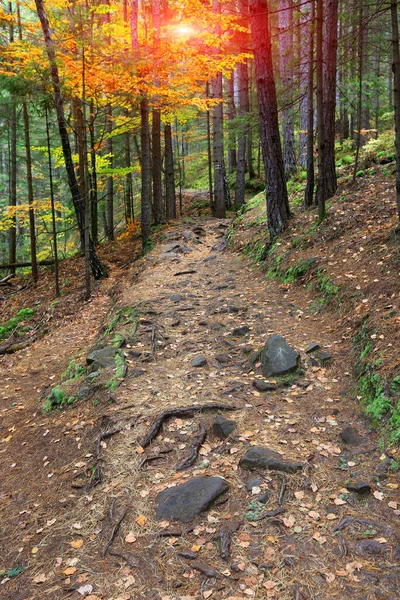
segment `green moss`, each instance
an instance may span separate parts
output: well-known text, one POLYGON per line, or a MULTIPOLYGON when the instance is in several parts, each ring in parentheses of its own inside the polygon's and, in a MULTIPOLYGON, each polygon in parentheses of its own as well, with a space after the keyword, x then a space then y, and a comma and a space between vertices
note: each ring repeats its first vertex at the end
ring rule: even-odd
POLYGON ((311 259, 306 259, 288 268, 284 274, 282 279, 283 283, 293 283, 305 275, 305 274, 309 269, 315 261, 311 259))
POLYGON ((105 385, 106 388, 113 392, 118 388, 125 374, 126 364, 123 356, 117 353, 114 358, 116 367, 115 373, 105 385))
POLYGON ((246 519, 250 521, 257 521, 262 513, 263 513, 265 509, 265 505, 255 500, 251 502, 248 505, 247 511, 245 515, 246 519))
POLYGON ((29 308, 25 308, 20 310, 15 317, 10 318, 7 322, 0 324, 0 340, 1 340, 9 336, 14 330, 18 334, 23 332, 29 328, 19 328, 20 323, 29 319, 33 316, 35 312, 34 309, 29 308))
POLYGON ((69 364, 66 370, 61 377, 65 382, 74 381, 85 375, 86 375, 86 369, 81 365, 76 363, 73 359, 69 364))
POLYGON ((75 395, 68 396, 64 390, 61 386, 55 386, 51 391, 49 395, 46 400, 42 406, 44 412, 48 413, 57 408, 62 408, 73 403, 75 399, 75 395))

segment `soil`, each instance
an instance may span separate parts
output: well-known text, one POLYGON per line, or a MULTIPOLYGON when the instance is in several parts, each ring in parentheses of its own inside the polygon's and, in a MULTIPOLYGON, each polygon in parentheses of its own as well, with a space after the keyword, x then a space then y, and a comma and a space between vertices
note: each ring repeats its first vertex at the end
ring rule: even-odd
POLYGON ((306 290, 276 285, 240 254, 226 249, 224 239, 230 222, 206 218, 191 218, 166 230, 165 244, 175 242, 190 253, 166 252, 161 244, 139 262, 123 268, 112 266, 110 279, 99 284, 91 301, 83 304, 65 322, 61 321, 29 348, 0 358, 2 384, 0 421, 1 489, 0 572, 15 576, 0 578, 0 598, 10 600, 82 598, 109 600, 161 600, 275 598, 281 600, 343 598, 393 600, 399 597, 400 563, 399 499, 396 451, 384 453, 375 434, 364 419, 354 393, 349 340, 328 310, 314 314, 306 290), (100 340, 108 312, 128 305, 139 315, 135 338, 124 347, 130 369, 115 392, 104 389, 100 396, 45 415, 40 407, 43 399, 73 359, 84 366, 87 352, 100 340), (200 475, 225 477, 230 491, 191 524, 155 521, 155 498, 161 490, 200 475), (303 375, 277 382, 278 390, 260 392, 253 387, 254 379, 263 379, 255 356, 272 333, 283 336, 301 354, 303 375), (194 417, 170 419, 146 449, 140 444, 156 416, 165 409, 219 401, 237 409, 223 415, 237 422, 237 430, 222 443, 211 431, 216 412, 198 412, 194 417), (302 461, 304 469, 292 475, 265 470, 250 472, 239 467, 240 459, 251 445, 268 447, 292 462, 302 461), (185 459, 201 425, 208 431, 195 466, 178 472, 175 467, 185 459), (322 367, 304 350, 315 341, 333 357, 322 367), (357 430, 357 444, 343 442, 339 432, 350 426, 357 430), (364 494, 348 491, 346 486, 360 480, 371 485, 364 494), (222 540, 231 537, 230 557, 221 557, 222 540), (191 361, 202 354, 208 363, 197 369, 191 361), (233 329, 248 326, 249 333, 233 337, 233 329), (262 493, 268 504, 253 503, 262 493), (257 479, 256 485, 246 485, 249 479, 257 479), (19 567, 20 574, 8 572, 19 567), (224 354, 223 363, 215 357, 224 354))

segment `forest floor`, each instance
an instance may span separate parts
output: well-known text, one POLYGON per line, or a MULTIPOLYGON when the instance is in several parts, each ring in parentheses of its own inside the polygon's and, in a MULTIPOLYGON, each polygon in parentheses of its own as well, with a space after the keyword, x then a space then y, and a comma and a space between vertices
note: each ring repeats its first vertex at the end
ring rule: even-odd
POLYGON ((0 505, 0 598, 6 600, 84 598, 92 600, 229 600, 272 598, 283 600, 315 599, 394 600, 399 598, 400 564, 399 494, 396 450, 384 452, 377 436, 364 417, 356 398, 351 341, 333 308, 314 312, 307 287, 282 285, 268 279, 244 254, 227 249, 224 241, 231 222, 205 218, 189 218, 164 230, 164 242, 137 263, 112 267, 110 278, 97 286, 92 299, 58 321, 30 347, 0 358, 1 379, 0 438, 1 472, 0 505), (72 363, 84 366, 91 348, 109 343, 108 334, 122 340, 128 372, 117 379, 118 387, 98 388, 92 398, 45 414, 40 404, 72 363), (224 477, 230 489, 191 523, 156 520, 157 493, 201 476, 224 477), (255 356, 272 334, 282 335, 301 355, 303 373, 297 378, 269 382, 270 391, 260 391, 261 367, 255 356), (285 460, 303 464, 295 474, 263 469, 248 471, 238 463, 251 446, 263 446, 282 454, 285 460), (171 416, 147 447, 143 440, 155 418, 165 409, 219 402, 235 410, 199 410, 188 416, 171 416), (212 427, 217 412, 236 422, 236 429, 226 440, 218 439, 212 427), (192 443, 204 429, 207 435, 194 466, 180 472, 176 466, 189 455, 192 443), (322 363, 304 350, 315 341, 333 357, 322 363), (364 493, 348 490, 347 485, 363 482, 364 493), (191 361, 202 355, 207 363, 195 368, 191 361), (125 314, 124 323, 112 317, 125 314))

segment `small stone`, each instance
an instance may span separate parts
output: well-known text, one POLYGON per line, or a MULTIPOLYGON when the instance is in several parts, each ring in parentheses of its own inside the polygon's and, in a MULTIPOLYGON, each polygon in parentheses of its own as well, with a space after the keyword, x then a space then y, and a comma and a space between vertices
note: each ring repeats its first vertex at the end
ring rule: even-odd
POLYGON ((356 482, 351 483, 346 486, 349 491, 355 492, 359 494, 366 494, 371 492, 371 487, 369 483, 364 481, 354 481, 356 482))
POLYGON ((229 355, 225 353, 222 353, 215 355, 215 359, 220 363, 223 364, 227 364, 231 362, 231 359, 229 355))
POLYGON ((182 233, 182 237, 186 240, 191 240, 193 237, 193 233, 189 231, 183 231, 182 233))
POLYGON ((250 492, 252 491, 253 487, 257 487, 261 485, 262 484, 262 480, 257 478, 251 478, 246 481, 246 489, 250 492))
POLYGON ((385 544, 383 544, 375 540, 371 539, 365 539, 361 540, 355 544, 355 550, 356 554, 360 555, 375 556, 385 553, 389 551, 389 547, 385 544))
POLYGON ((314 358, 322 365, 324 365, 332 359, 332 354, 331 354, 327 351, 321 349, 314 352, 313 353, 314 358))
POLYGON ((274 391, 278 389, 277 385, 272 383, 266 382, 262 380, 254 380, 252 384, 254 388, 260 392, 274 391))
POLYGON ((179 295, 180 294, 175 294, 171 296, 170 299, 172 302, 177 303, 181 302, 183 300, 183 296, 179 295))
POLYGON ((266 504, 269 500, 270 496, 270 492, 267 490, 259 495, 256 499, 259 503, 264 504, 266 504))
POLYGON ((165 246, 163 246, 162 251, 165 253, 169 253, 174 251, 180 249, 180 244, 178 243, 172 243, 165 246))
POLYGON ((300 357, 299 353, 289 346, 284 338, 273 334, 268 340, 265 345, 262 355, 262 372, 265 378, 272 376, 281 376, 291 372, 297 369, 300 357))
POLYGON ((343 442, 347 444, 356 446, 360 445, 364 442, 364 438, 363 437, 359 435, 358 430, 353 427, 349 426, 342 430, 339 435, 343 442))
POLYGON ((320 349, 320 344, 316 342, 311 342, 307 347, 305 350, 305 353, 311 353, 315 351, 320 349))
POLYGON ((249 327, 245 326, 240 327, 236 328, 235 328, 232 333, 232 336, 237 337, 241 337, 246 335, 250 331, 249 327))
POLYGON ((206 365, 207 365, 207 361, 205 357, 203 355, 199 355, 193 359, 191 363, 192 367, 202 367, 206 365))
POLYGON ((130 372, 130 376, 136 378, 146 374, 146 371, 143 369, 132 369, 130 372))
POLYGON ((212 431, 215 436, 221 439, 226 439, 236 430, 237 426, 235 421, 227 419, 221 415, 217 415, 214 420, 212 426, 212 431))
POLYGON ((168 488, 159 493, 156 498, 156 519, 178 521, 189 523, 195 519, 200 513, 208 509, 211 505, 218 497, 229 489, 228 483, 222 477, 214 477, 201 476, 192 479, 184 483, 171 488, 168 488))
POLYGON ((294 473, 303 467, 302 463, 294 463, 283 460, 285 459, 280 454, 267 448, 262 447, 252 446, 241 459, 239 464, 242 468, 250 470, 266 468, 272 470, 290 473, 294 473))

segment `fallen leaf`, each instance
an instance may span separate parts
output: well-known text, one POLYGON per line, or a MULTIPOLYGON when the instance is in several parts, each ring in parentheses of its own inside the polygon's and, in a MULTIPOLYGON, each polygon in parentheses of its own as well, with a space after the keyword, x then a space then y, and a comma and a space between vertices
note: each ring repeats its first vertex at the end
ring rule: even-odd
POLYGON ((126 542, 130 544, 136 542, 137 539, 133 533, 134 532, 129 532, 125 538, 125 542, 126 542))
POLYGON ((375 498, 381 501, 385 498, 384 497, 383 493, 378 491, 374 491, 373 494, 375 498))
POLYGON ((393 509, 397 511, 398 503, 394 501, 390 501, 389 503, 388 501, 388 506, 393 509))
POLYGON ((140 527, 144 527, 145 526, 147 522, 147 518, 145 515, 141 514, 136 518, 136 522, 140 527))
POLYGON ((36 554, 39 550, 39 548, 37 547, 33 547, 31 551, 32 554, 36 554))
POLYGON ((132 575, 128 575, 125 580, 124 585, 126 589, 134 584, 135 582, 136 581, 134 576, 132 575))
POLYGON ((87 585, 79 587, 77 590, 77 591, 80 595, 85 596, 93 591, 93 586, 89 584, 87 584, 87 585))
POLYGON ((72 575, 77 571, 76 567, 69 567, 63 571, 64 574, 68 576, 68 575, 72 575))
POLYGON ((72 548, 77 549, 83 546, 83 542, 84 544, 83 539, 75 539, 77 540, 73 540, 70 545, 71 545, 72 548))
POLYGON ((33 579, 33 583, 38 584, 44 583, 47 579, 46 575, 43 573, 38 575, 33 579))
POLYGON ((305 495, 304 491, 296 491, 294 494, 296 499, 299 500, 303 500, 305 495))
POLYGON ((206 599, 210 598, 212 595, 214 591, 215 590, 207 590, 209 591, 204 591, 203 594, 203 598, 206 599))
POLYGON ((325 575, 325 580, 326 578, 327 583, 333 583, 333 582, 335 579, 335 574, 333 573, 329 573, 325 575))

